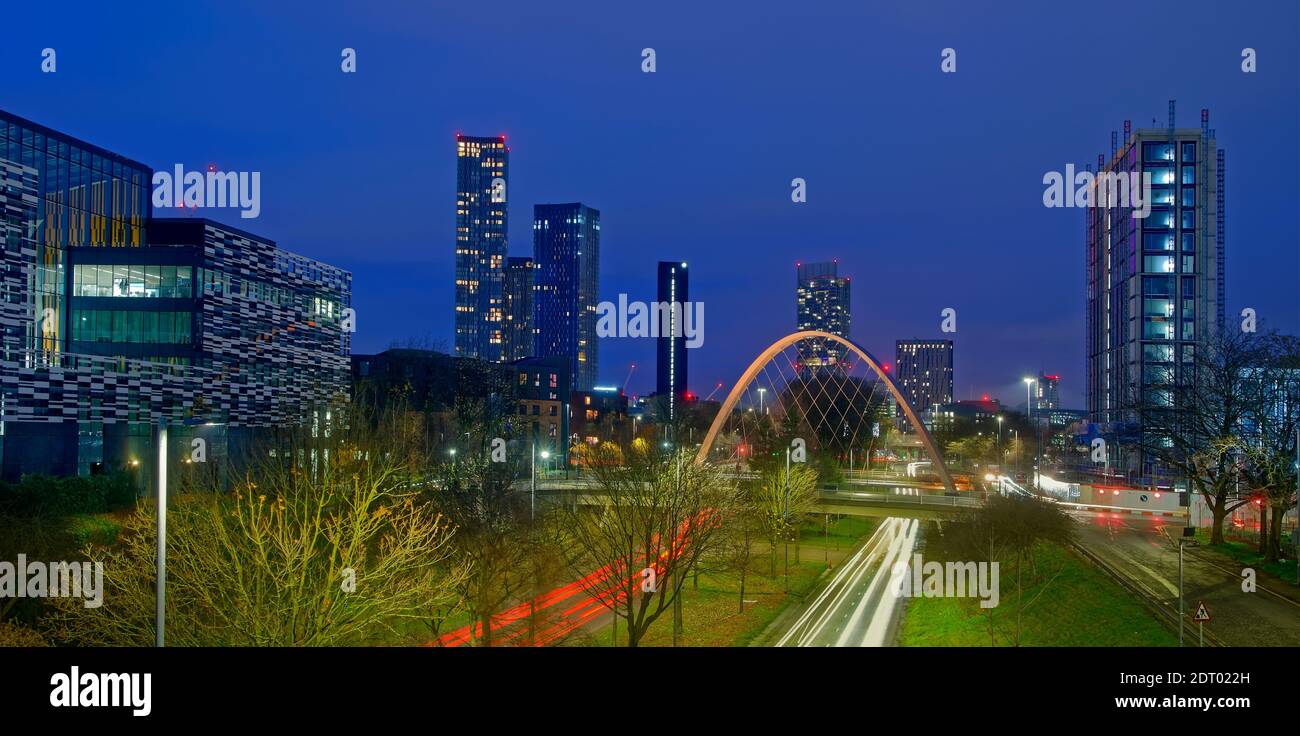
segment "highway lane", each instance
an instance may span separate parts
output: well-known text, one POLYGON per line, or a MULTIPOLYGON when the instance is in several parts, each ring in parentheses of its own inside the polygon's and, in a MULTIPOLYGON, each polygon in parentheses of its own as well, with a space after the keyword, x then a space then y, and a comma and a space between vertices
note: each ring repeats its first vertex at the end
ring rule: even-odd
MULTIPOLYGON (((824 587, 777 642, 776 646, 831 646, 842 647, 886 645, 901 612, 902 601, 889 590, 890 571, 896 562, 909 560, 915 548, 920 528, 918 520, 892 517, 884 520, 868 540, 843 562, 824 587)), ((916 489, 897 489, 897 494, 916 495, 916 489)))

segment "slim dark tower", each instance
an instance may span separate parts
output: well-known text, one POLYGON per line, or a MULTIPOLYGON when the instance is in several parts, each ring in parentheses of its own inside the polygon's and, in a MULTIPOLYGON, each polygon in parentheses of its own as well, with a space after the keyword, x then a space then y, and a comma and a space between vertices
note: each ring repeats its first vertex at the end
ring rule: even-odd
POLYGON ((533 318, 535 279, 536 272, 533 259, 522 257, 510 257, 507 263, 504 297, 503 361, 512 361, 534 356, 534 322, 533 318))
MULTIPOLYGON (((661 327, 657 341, 656 394, 667 402, 668 421, 675 421, 679 404, 685 400, 688 383, 688 360, 685 331, 681 325, 671 325, 672 329, 666 331, 661 327)), ((669 305, 678 304, 685 305, 689 298, 687 263, 683 261, 665 261, 658 264, 657 281, 657 301, 669 305)), ((682 309, 668 309, 669 320, 679 319, 684 310, 684 305, 682 309)))

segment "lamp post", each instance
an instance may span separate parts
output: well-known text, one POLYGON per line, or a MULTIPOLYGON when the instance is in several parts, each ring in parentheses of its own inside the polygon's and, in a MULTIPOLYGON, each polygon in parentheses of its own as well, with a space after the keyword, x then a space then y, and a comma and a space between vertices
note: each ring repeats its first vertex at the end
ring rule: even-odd
MULTIPOLYGON (((156 617, 155 646, 165 647, 166 526, 167 516, 167 493, 168 421, 164 419, 159 421, 157 433, 158 451, 157 457, 158 469, 158 484, 156 489, 157 505, 156 580, 156 617)), ((193 417, 183 420, 182 424, 186 426, 194 426, 213 423, 208 417, 193 417)), ((132 460, 132 466, 138 465, 139 460, 132 460)))
POLYGON ((758 390, 760 401, 760 414, 764 414, 764 396, 767 388, 760 387, 758 390))
MULTIPOLYGON (((1026 383, 1027 401, 1027 418, 1030 424, 1031 429, 1034 430, 1037 444, 1039 434, 1036 427, 1033 424, 1031 386, 1037 382, 1035 378, 1030 377, 1026 377, 1022 379, 1026 383)), ((1039 458, 1036 443, 1036 450, 1033 467, 1033 477, 1032 481, 1036 489, 1037 486, 1037 477, 1039 458)))
MULTIPOLYGON (((782 511, 783 527, 783 531, 788 535, 789 513, 789 507, 791 488, 790 470, 791 456, 791 449, 787 446, 786 453, 785 490, 783 507, 782 511)), ((783 543, 784 557, 784 592, 788 594, 789 590, 788 583, 788 539, 783 543)))
POLYGON ((168 429, 165 419, 158 424, 158 486, 156 490, 157 501, 156 598, 156 630, 155 643, 157 647, 164 647, 165 617, 166 549, 167 474, 167 451, 168 429))

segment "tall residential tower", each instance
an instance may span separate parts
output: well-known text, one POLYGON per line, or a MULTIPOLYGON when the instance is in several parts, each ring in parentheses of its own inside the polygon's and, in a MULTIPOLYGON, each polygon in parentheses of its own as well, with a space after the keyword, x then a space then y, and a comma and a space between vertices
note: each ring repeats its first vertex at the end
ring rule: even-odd
MULTIPOLYGON (((796 293, 798 330, 819 330, 848 339, 850 326, 850 285, 848 277, 838 277, 836 261, 822 263, 797 264, 797 276, 796 293)), ((842 369, 841 363, 846 356, 846 350, 842 345, 822 339, 801 341, 797 346, 801 374, 810 375, 825 368, 842 369)))
MULTIPOLYGON (((953 342, 949 340, 917 340, 900 340, 896 341, 895 383, 919 416, 932 405, 952 403, 953 399, 953 342)), ((904 427, 906 422, 900 411, 899 424, 904 427)))
POLYGON ((535 205, 533 222, 536 289, 534 293, 535 353, 537 357, 569 357, 571 369, 571 385, 574 390, 585 391, 594 387, 598 373, 598 347, 596 330, 599 283, 600 212, 580 203, 535 205))
POLYGON ((1151 175, 1150 213, 1144 218, 1128 202, 1100 203, 1087 211, 1086 236, 1087 275, 1087 397, 1090 420, 1102 425, 1102 433, 1119 439, 1108 444, 1109 465, 1145 475, 1157 470, 1133 448, 1132 438, 1140 431, 1136 409, 1141 401, 1172 402, 1172 387, 1192 382, 1196 351, 1224 327, 1224 159, 1208 120, 1208 110, 1202 110, 1200 128, 1177 128, 1174 103, 1170 100, 1167 126, 1133 130, 1126 120, 1122 140, 1112 136, 1111 156, 1098 156, 1100 174, 1151 175))
POLYGON ((456 262, 455 267, 455 351, 458 356, 497 361, 502 359, 504 312, 505 265, 507 254, 507 190, 509 150, 503 137, 471 137, 457 134, 456 262))

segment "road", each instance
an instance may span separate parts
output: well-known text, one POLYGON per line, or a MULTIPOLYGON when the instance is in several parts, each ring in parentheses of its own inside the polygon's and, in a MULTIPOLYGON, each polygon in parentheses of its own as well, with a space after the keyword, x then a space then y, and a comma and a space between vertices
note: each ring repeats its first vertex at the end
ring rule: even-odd
MULTIPOLYGON (((1241 568, 1204 550, 1189 547, 1185 552, 1184 575, 1184 597, 1187 614, 1186 644, 1193 646, 1197 644, 1197 626, 1189 619, 1198 601, 1204 601, 1212 617, 1205 630, 1229 646, 1300 646, 1300 603, 1264 587, 1253 593, 1242 592, 1241 568)), ((1166 523, 1158 517, 1100 517, 1090 514, 1072 514, 1079 522, 1078 542, 1168 610, 1176 612, 1178 607, 1178 554, 1160 529, 1175 538, 1182 534, 1182 523, 1166 523)))
MULTIPOLYGON (((910 560, 916 545, 920 522, 914 519, 889 518, 884 520, 868 540, 843 562, 825 586, 777 641, 776 646, 833 646, 837 647, 884 646, 890 642, 901 611, 902 600, 889 591, 890 572, 895 563, 910 560)), ((916 489, 898 489, 899 494, 914 494, 916 489)))

